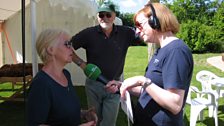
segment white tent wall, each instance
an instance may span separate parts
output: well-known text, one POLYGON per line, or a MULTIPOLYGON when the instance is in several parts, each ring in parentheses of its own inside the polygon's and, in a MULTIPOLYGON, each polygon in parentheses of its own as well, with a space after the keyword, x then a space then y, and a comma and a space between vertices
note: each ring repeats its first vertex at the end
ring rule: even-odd
MULTIPOLYGON (((43 30, 47 28, 55 28, 64 29, 68 31, 72 36, 81 30, 87 27, 95 25, 96 23, 95 17, 90 17, 81 10, 74 11, 71 7, 66 10, 62 9, 62 5, 59 5, 52 7, 47 0, 42 0, 36 3, 36 31, 37 35, 36 36, 43 30)), ((21 28, 21 10, 4 22, 4 28, 7 33, 13 52, 16 57, 18 61, 22 62, 22 58, 21 60, 22 55, 21 28), (21 56, 20 58, 19 59, 19 55, 21 56)), ((26 13, 25 17, 26 29, 25 27, 26 35, 26 42, 25 51, 26 59, 25 59, 27 63, 31 63, 32 61, 32 56, 31 33, 30 10, 30 6, 29 4, 26 8, 25 13, 26 13)), ((74 85, 84 85, 85 79, 85 75, 84 75, 82 70, 73 63, 66 65, 66 68, 70 71, 74 85)), ((1 59, 3 59, 2 63, 5 64, 11 64, 13 63, 13 59, 9 49, 7 45, 6 37, 3 33, 2 36, 2 47, 1 44, 3 54, 1 59)), ((77 52, 79 56, 83 58, 84 59, 86 59, 85 55, 85 51, 83 49, 79 49, 77 52)), ((39 60, 38 58, 38 62, 42 62, 39 60)), ((87 8, 81 8, 84 9, 89 9, 87 8)), ((1 47, 0 50, 1 52, 1 47)))
POLYGON ((2 36, 0 33, 0 68, 3 64, 3 61, 2 56, 3 52, 2 51, 2 40, 1 42, 2 38, 1 36, 2 36))
POLYGON ((0 68, 3 64, 3 61, 2 56, 3 52, 2 51, 2 39, 1 35, 2 37, 1 31, 2 33, 2 24, 0 22, 0 68))

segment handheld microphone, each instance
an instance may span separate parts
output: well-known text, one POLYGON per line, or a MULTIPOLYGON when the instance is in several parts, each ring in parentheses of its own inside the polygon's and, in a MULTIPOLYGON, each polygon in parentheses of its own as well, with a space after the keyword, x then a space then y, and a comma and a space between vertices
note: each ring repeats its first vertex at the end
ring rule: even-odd
MULTIPOLYGON (((98 81, 104 84, 105 86, 109 81, 109 80, 101 74, 101 71, 96 65, 92 64, 87 64, 87 65, 84 70, 85 75, 89 78, 89 79, 98 81)), ((116 93, 116 94, 120 94, 119 89, 116 93)))
POLYGON ((96 80, 101 82, 106 85, 109 81, 109 80, 102 75, 100 74, 96 80))
POLYGON ((96 65, 92 64, 87 64, 86 68, 84 70, 85 75, 90 79, 99 81, 100 82, 104 84, 105 85, 110 81, 100 73, 103 73, 101 71, 96 65))

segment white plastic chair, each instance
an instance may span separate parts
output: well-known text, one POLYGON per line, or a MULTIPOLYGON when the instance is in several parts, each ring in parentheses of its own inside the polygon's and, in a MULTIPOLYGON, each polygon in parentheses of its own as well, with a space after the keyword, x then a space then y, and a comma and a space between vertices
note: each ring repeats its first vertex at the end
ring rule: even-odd
MULTIPOLYGON (((196 80, 200 82, 201 83, 202 91, 205 92, 210 92, 214 94, 217 107, 219 105, 218 102, 219 98, 222 97, 224 96, 222 95, 224 91, 224 90, 220 90, 220 93, 217 92, 217 90, 213 90, 212 87, 212 83, 213 81, 211 80, 215 79, 220 78, 220 77, 211 72, 206 70, 201 70, 203 71, 199 71, 196 76, 196 80)), ((209 107, 209 117, 212 117, 213 112, 212 114, 213 108, 211 107, 209 107)), ((210 96, 207 97, 210 98, 210 96)))
POLYGON ((196 126, 197 119, 202 120, 203 118, 203 110, 207 107, 212 107, 213 109, 212 108, 213 113, 213 117, 215 121, 215 126, 218 126, 218 119, 217 114, 218 106, 216 104, 216 100, 214 94, 210 92, 205 92, 199 91, 197 87, 193 86, 190 86, 186 103, 190 105, 190 126, 196 126), (190 98, 192 97, 192 93, 196 93, 196 98, 190 98), (211 97, 209 98, 205 97, 208 95, 211 97))

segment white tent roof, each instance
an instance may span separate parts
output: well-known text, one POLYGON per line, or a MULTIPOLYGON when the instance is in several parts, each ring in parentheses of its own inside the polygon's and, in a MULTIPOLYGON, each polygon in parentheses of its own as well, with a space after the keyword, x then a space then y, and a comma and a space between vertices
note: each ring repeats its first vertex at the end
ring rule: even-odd
MULTIPOLYGON (((0 0, 0 23, 4 21, 5 20, 6 20, 11 16, 17 12, 21 9, 21 0, 0 0)), ((25 0, 27 6, 28 3, 29 5, 30 0, 25 0)))
MULTIPOLYGON (((67 9, 71 7, 72 8, 73 8, 75 12, 75 10, 80 9, 82 10, 82 14, 88 14, 89 17, 95 16, 97 7, 97 4, 93 1, 95 0, 49 0, 50 5, 55 6, 59 4, 61 4, 63 8, 63 9, 67 9), (86 8, 88 9, 85 9, 86 8)), ((21 0, 0 0, 0 23, 4 22, 4 20, 6 20, 11 16, 20 10, 21 10, 21 0)), ((26 5, 28 5, 30 2, 30 0, 25 0, 26 5)), ((41 0, 33 0, 37 2, 41 0)))
MULTIPOLYGON (((52 26, 57 22, 61 25, 57 28, 65 27, 62 28, 69 28, 73 27, 70 32, 74 34, 79 30, 87 26, 95 25, 95 18, 97 11, 97 3, 93 0, 25 0, 26 10, 25 8, 26 14, 26 23, 27 27, 23 29, 30 34, 25 36, 26 41, 30 43, 25 45, 26 52, 30 52, 29 57, 29 63, 32 57, 33 69, 33 76, 37 71, 37 55, 35 50, 35 46, 36 32, 42 28, 37 29, 36 25, 43 26, 49 25, 52 26), (61 8, 69 13, 66 13, 66 20, 73 17, 69 17, 71 11, 73 11, 75 15, 80 18, 73 21, 72 20, 68 20, 64 23, 61 19, 50 23, 53 19, 48 19, 50 20, 41 22, 35 22, 38 20, 42 21, 42 18, 35 19, 37 15, 43 17, 43 13, 45 13, 43 10, 39 9, 37 5, 40 5, 44 3, 48 3, 41 6, 47 7, 49 9, 45 9, 49 12, 47 15, 51 12, 54 16, 59 12, 51 10, 60 10, 60 13, 58 17, 60 17, 62 13, 61 8), (77 22, 82 24, 76 25, 72 22, 77 22), (80 20, 86 20, 82 22, 80 20), (85 18, 88 17, 88 19, 85 18)), ((3 63, 2 56, 3 58, 2 52, 4 51, 2 47, 2 37, 7 41, 5 36, 1 37, 8 34, 4 34, 1 33, 7 31, 10 33, 12 45, 17 46, 13 48, 21 55, 23 52, 20 47, 15 45, 18 43, 22 43, 20 34, 18 34, 18 29, 20 32, 23 27, 16 28, 16 30, 10 30, 14 27, 20 25, 20 21, 14 23, 15 19, 21 18, 22 13, 21 12, 21 4, 22 4, 21 0, 0 0, 0 55, 0 65, 4 64, 3 63), (12 42, 16 38, 20 40, 12 42), (2 28, 4 25, 4 29, 2 28)), ((76 82, 81 84, 83 83, 81 79, 76 80, 76 82)), ((81 74, 76 77, 83 78, 81 74)), ((8 52, 6 52, 4 56, 8 55, 8 52)), ((83 55, 85 53, 79 52, 83 55)), ((8 63, 7 61, 4 63, 8 63)))

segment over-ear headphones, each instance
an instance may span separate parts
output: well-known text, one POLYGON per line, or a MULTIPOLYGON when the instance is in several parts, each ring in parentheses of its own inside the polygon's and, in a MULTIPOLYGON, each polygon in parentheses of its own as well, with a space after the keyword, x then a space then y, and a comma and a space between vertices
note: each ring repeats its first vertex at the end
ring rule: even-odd
POLYGON ((149 17, 148 24, 154 29, 160 30, 160 23, 156 15, 155 9, 154 8, 152 4, 151 3, 146 5, 148 6, 152 9, 151 10, 152 15, 149 17))

